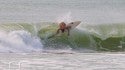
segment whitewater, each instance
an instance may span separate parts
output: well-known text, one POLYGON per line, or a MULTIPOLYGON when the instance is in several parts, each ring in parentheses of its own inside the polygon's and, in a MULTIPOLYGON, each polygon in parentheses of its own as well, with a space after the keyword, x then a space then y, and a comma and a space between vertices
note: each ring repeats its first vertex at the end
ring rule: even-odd
POLYGON ((45 53, 41 53, 25 54, 16 54, 10 53, 12 54, 0 54, 1 58, 0 56, 0 69, 3 70, 42 70, 40 69, 45 70, 125 70, 124 63, 125 65, 125 58, 124 60, 125 56, 124 53, 116 53, 118 54, 114 53, 81 53, 65 54, 59 54, 45 53))

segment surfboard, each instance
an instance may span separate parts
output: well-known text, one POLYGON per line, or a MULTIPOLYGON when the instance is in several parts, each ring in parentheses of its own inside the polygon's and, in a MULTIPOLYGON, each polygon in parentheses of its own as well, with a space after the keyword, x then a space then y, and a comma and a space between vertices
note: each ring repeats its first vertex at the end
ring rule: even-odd
POLYGON ((72 30, 73 29, 75 28, 82 22, 80 21, 73 21, 75 22, 71 22, 66 25, 69 26, 70 26, 72 30))

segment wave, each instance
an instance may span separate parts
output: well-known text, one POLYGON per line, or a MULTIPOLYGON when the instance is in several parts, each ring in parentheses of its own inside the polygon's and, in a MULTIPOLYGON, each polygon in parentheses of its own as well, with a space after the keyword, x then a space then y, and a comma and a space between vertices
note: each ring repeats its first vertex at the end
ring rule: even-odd
POLYGON ((20 23, 14 23, 8 24, 10 23, 5 24, 1 24, 0 27, 0 50, 1 48, 0 52, 28 52, 41 51, 44 49, 70 49, 75 50, 83 48, 84 49, 89 49, 99 51, 124 51, 125 43, 125 24, 100 24, 96 25, 82 24, 78 27, 76 29, 72 30, 70 36, 67 36, 65 33, 60 36, 56 36, 52 38, 48 39, 51 36, 55 33, 58 27, 59 26, 55 23, 51 22, 43 22, 41 23, 36 24, 20 23))
POLYGON ((48 26, 41 28, 41 30, 39 32, 39 36, 42 40, 43 38, 45 43, 44 45, 49 47, 58 48, 62 48, 63 46, 68 47, 70 46, 72 49, 85 48, 96 50, 111 51, 124 51, 125 43, 125 24, 123 23, 119 24, 100 24, 96 25, 84 24, 81 25, 77 28, 71 31, 71 35, 69 36, 68 36, 64 34, 63 35, 58 37, 58 36, 51 39, 48 39, 46 38, 54 34, 56 31, 58 27, 56 24, 49 24, 48 26))
POLYGON ((0 52, 8 52, 6 53, 11 52, 26 53, 31 52, 42 51, 42 48, 43 46, 40 41, 39 38, 34 36, 35 37, 31 36, 32 35, 28 32, 23 30, 19 30, 17 31, 6 32, 4 31, 0 31, 0 52))

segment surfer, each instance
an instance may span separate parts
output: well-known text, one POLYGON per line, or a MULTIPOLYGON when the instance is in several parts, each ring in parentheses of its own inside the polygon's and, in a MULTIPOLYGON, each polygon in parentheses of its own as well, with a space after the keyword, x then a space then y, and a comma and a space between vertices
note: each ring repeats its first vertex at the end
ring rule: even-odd
MULTIPOLYGON (((62 33, 64 33, 67 29, 68 33, 67 34, 69 37, 70 33, 71 26, 67 26, 64 22, 60 22, 62 23, 59 23, 59 27, 56 32, 57 33, 53 35, 48 38, 51 38, 59 34, 61 30, 62 33)), ((73 23, 73 22, 72 21, 72 23, 73 23)))
POLYGON ((70 35, 70 31, 69 33, 71 26, 65 26, 67 25, 63 22, 62 21, 59 25, 59 29, 57 29, 56 36, 58 33, 59 35, 60 29, 63 34, 67 29, 68 33, 68 37, 70 35))
POLYGON ((63 33, 67 31, 67 35, 69 36, 70 34, 70 30, 75 28, 75 27, 81 23, 81 21, 77 21, 69 23, 66 25, 67 24, 63 22, 59 23, 59 27, 54 35, 53 35, 48 38, 51 38, 59 34, 61 30, 61 33, 63 33))

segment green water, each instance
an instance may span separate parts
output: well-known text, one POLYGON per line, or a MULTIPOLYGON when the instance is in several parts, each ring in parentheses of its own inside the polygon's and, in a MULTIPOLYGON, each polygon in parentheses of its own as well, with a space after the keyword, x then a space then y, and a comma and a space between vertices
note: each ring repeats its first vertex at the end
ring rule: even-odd
POLYGON ((51 36, 56 33, 56 31, 58 28, 57 24, 53 23, 45 22, 44 23, 34 24, 23 23, 19 23, 1 24, 0 27, 1 30, 9 32, 11 31, 20 30, 24 30, 29 32, 33 35, 37 35, 41 40, 41 41, 44 46, 44 48, 52 48, 56 49, 69 48, 69 47, 73 49, 85 48, 99 51, 124 51, 125 47, 125 24, 108 24, 92 25, 81 25, 81 28, 77 28, 73 30, 71 30, 70 36, 66 36, 68 35, 66 33, 59 35, 61 36, 56 36, 52 38, 48 38, 51 36), (83 30, 81 29, 83 26, 83 30))

